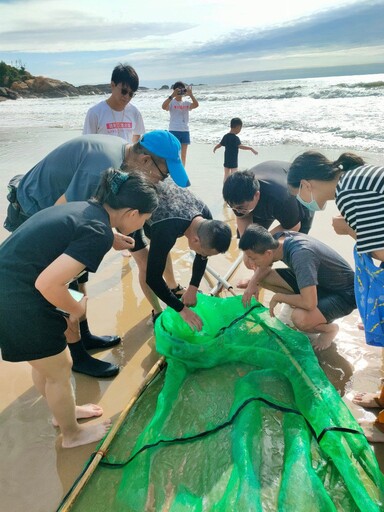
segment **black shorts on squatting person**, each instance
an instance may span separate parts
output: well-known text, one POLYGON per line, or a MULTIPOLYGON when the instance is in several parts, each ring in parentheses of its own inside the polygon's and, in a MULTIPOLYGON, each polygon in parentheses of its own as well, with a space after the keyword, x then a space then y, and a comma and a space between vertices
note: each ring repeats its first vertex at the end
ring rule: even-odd
MULTIPOLYGON (((328 324, 337 319, 345 316, 351 313, 357 306, 355 300, 355 296, 348 291, 347 291, 342 294, 332 292, 321 287, 317 286, 318 303, 317 307, 326 319, 328 324)), ((296 294, 300 294, 295 275, 289 268, 277 268, 276 271, 280 276, 293 290, 296 294)))
POLYGON ((0 344, 3 360, 14 362, 36 360, 56 355, 62 352, 67 346, 66 339, 64 333, 67 327, 67 323, 63 315, 55 309, 54 305, 44 304, 40 303, 31 305, 6 305, 0 304, 0 344))

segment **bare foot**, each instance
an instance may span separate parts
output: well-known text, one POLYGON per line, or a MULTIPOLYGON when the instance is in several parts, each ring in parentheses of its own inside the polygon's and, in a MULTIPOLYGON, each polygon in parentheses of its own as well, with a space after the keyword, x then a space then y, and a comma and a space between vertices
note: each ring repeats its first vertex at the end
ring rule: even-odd
POLYGON ((368 393, 360 392, 362 393, 358 393, 353 397, 352 402, 362 407, 367 408, 383 408, 384 404, 380 402, 380 393, 368 393))
POLYGON ((249 283, 250 279, 244 279, 239 281, 238 280, 237 286, 236 284, 237 288, 242 289, 246 289, 249 283))
POLYGON ((311 339, 311 344, 315 352, 319 352, 325 350, 330 347, 339 329, 338 324, 328 324, 328 328, 327 332, 320 333, 317 338, 317 339, 313 341, 311 339))
POLYGON ((358 330, 364 331, 365 330, 364 325, 361 321, 357 323, 357 326, 358 330))
POLYGON ((92 425, 79 425, 78 431, 72 436, 63 437, 62 446, 64 448, 71 448, 95 442, 100 441, 107 433, 110 429, 112 423, 110 419, 100 423, 92 425))
POLYGON ((384 424, 376 422, 358 421, 361 426, 368 441, 372 443, 384 443, 384 424))
MULTIPOLYGON (((82 419, 101 416, 103 413, 103 409, 97 405, 89 403, 89 404, 80 405, 76 405, 76 411, 75 409, 76 419, 82 419)), ((53 416, 52 421, 53 426, 57 427, 59 426, 57 421, 53 416)))

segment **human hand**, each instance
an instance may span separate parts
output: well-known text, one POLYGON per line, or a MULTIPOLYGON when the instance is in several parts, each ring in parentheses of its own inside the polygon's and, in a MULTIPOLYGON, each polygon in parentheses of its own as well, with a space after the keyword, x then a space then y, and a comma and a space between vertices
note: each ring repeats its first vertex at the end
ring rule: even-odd
POLYGON ((275 317, 275 315, 274 310, 277 305, 281 303, 282 302, 278 300, 278 294, 274 294, 271 299, 269 303, 269 312, 271 317, 275 317))
POLYGON ((201 331, 203 324, 203 323, 200 317, 190 309, 189 308, 185 306, 179 313, 185 322, 189 325, 192 330, 201 331))
POLYGON ((197 297, 196 297, 198 289, 194 286, 189 285, 182 297, 181 300, 185 306, 195 306, 197 302, 197 297))
POLYGON ((336 233, 340 235, 350 235, 351 233, 351 229, 349 225, 347 223, 343 216, 340 215, 338 216, 333 217, 332 221, 332 225, 336 233))
POLYGON ((260 292, 259 287, 258 285, 253 285, 251 281, 250 282, 244 292, 242 299, 243 306, 246 308, 251 306, 251 302, 253 297, 255 297, 257 301, 258 300, 259 292, 260 292))
POLYGON ((134 248, 135 246, 135 241, 132 237, 124 235, 120 233, 115 233, 114 236, 113 248, 116 250, 126 250, 126 249, 130 250, 134 248))
POLYGON ((67 328, 65 334, 67 341, 72 342, 70 341, 77 342, 80 338, 80 334, 79 319, 85 316, 88 297, 84 296, 77 304, 79 309, 76 312, 76 314, 72 313, 67 316, 63 316, 66 320, 67 324, 67 328))

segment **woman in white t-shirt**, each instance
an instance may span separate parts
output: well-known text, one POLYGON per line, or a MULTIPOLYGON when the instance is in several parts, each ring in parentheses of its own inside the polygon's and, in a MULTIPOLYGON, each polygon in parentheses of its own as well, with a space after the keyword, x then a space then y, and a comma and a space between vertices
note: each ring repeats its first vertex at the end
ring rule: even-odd
POLYGON ((181 158, 184 166, 185 166, 186 160, 187 148, 190 143, 189 120, 189 111, 197 108, 199 104, 192 92, 192 87, 180 81, 178 81, 172 86, 173 92, 162 104, 162 109, 170 112, 170 116, 169 131, 181 142, 181 158), (187 96, 193 101, 184 100, 183 102, 183 96, 187 96))

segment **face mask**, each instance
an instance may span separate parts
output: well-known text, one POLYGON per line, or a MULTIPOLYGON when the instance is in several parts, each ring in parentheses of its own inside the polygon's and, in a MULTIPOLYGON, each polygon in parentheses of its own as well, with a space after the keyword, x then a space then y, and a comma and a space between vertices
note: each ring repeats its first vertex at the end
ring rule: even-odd
POLYGON ((311 193, 311 200, 312 201, 308 202, 301 198, 300 194, 301 186, 300 187, 299 193, 296 195, 296 199, 305 207, 311 211, 315 212, 324 210, 326 206, 326 202, 323 207, 320 207, 316 201, 315 199, 314 201, 312 190, 311 193))

